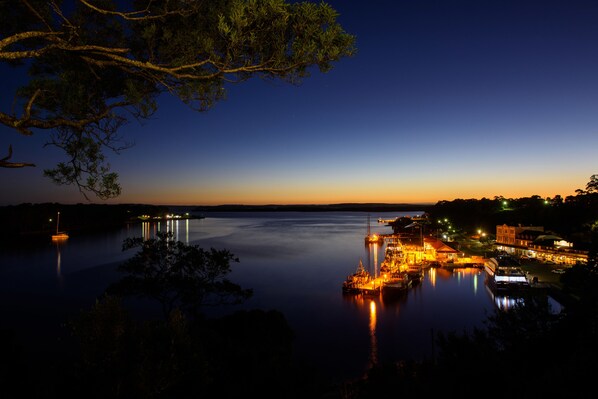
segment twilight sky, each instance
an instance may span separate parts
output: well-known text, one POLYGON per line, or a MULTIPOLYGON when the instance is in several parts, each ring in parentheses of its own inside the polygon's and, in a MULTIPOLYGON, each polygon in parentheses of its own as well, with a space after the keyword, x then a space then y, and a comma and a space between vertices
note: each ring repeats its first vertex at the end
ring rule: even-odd
MULTIPOLYGON (((366 2, 337 0, 328 2, 340 13, 339 19, 346 31, 357 36, 357 54, 338 63, 325 75, 316 70, 299 87, 257 79, 227 88, 229 97, 205 113, 194 112, 174 97, 162 96, 157 114, 142 124, 132 121, 120 132, 136 146, 110 158, 113 169, 119 173, 123 190, 121 197, 105 202, 92 197, 95 203, 142 203, 184 205, 243 204, 321 204, 345 202, 430 203, 458 198, 478 198, 571 195, 598 171, 598 2, 593 0, 458 0, 390 0, 366 2)), ((75 188, 57 186, 42 177, 42 171, 59 161, 61 154, 50 148, 43 148, 44 131, 28 139, 0 126, 0 157, 12 142, 14 161, 34 161, 38 168, 0 169, 0 205, 46 202, 87 203, 75 188)), ((2 78, 5 90, 15 80, 2 78)), ((5 94, 1 104, 11 103, 5 94)))

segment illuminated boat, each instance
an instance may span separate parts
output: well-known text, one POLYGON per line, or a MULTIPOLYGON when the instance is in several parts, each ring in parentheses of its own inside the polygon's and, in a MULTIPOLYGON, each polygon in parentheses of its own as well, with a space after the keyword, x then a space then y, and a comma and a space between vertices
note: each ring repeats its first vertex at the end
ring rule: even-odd
POLYGON ((59 233, 52 235, 52 240, 55 241, 63 241, 69 238, 68 234, 64 232, 59 232, 59 233))
POLYGON ((365 238, 365 243, 367 244, 371 244, 375 243, 377 244, 381 244, 384 242, 384 238, 383 237, 379 235, 374 233, 375 234, 368 234, 365 238))
POLYGON ((519 262, 507 255, 501 255, 494 258, 490 258, 485 262, 484 267, 486 272, 488 285, 495 290, 520 290, 529 288, 530 286, 529 282, 525 273, 521 268, 519 262))
POLYGON ((387 237, 387 241, 385 251, 384 263, 391 269, 396 268, 400 268, 400 266, 405 264, 405 254, 403 249, 403 245, 399 238, 395 236, 390 236, 392 237, 387 237))
POLYGON ((368 214, 368 219, 367 234, 365 238, 365 243, 366 245, 371 244, 383 244, 384 240, 384 237, 380 235, 375 233, 371 233, 370 224, 370 217, 368 214))
POLYGON ((342 286, 343 293, 372 295, 380 293, 380 283, 374 278, 371 275, 364 267, 362 262, 360 259, 356 272, 348 276, 347 277, 342 286))
POLYGON ((412 282, 406 272, 400 272, 396 271, 382 276, 382 284, 381 288, 383 296, 387 297, 392 296, 398 296, 406 293, 412 284, 412 282))
POLYGON ((64 241, 68 239, 69 237, 67 233, 65 232, 60 232, 59 230, 60 212, 57 213, 56 233, 52 235, 52 241, 64 241))
POLYGON ((411 281, 413 285, 414 285, 420 282, 423 278, 423 265, 420 263, 416 263, 414 264, 408 264, 406 273, 408 277, 411 281))

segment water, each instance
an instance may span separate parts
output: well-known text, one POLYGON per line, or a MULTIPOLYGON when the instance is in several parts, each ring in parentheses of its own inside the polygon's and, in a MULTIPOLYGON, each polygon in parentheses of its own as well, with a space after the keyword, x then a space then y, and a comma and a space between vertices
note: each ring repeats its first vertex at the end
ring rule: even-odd
MULTIPOLYGON (((158 231, 172 231, 178 240, 205 248, 229 249, 241 262, 232 264, 231 281, 254 290, 254 296, 241 307, 217 309, 218 315, 240 308, 282 311, 295 334, 295 351, 298 359, 314 366, 333 379, 357 378, 374 363, 410 359, 420 360, 432 358, 434 349, 432 336, 437 332, 464 332, 480 326, 495 307, 495 300, 484 284, 484 271, 477 269, 462 269, 452 272, 442 269, 428 269, 421 284, 411 289, 405 297, 390 303, 379 298, 342 295, 341 286, 346 276, 355 271, 360 260, 374 273, 383 258, 383 247, 363 245, 367 230, 367 212, 249 212, 245 213, 205 213, 206 219, 140 224, 114 231, 82 236, 73 235, 63 244, 47 244, 25 250, 13 249, 0 252, 0 309, 3 315, 1 327, 19 326, 22 337, 46 346, 48 337, 59 330, 63 319, 77 311, 89 308, 110 282, 119 277, 114 266, 134 253, 120 250, 125 237, 151 237, 158 231), (39 337, 42 330, 46 341, 39 337)), ((371 233, 392 233, 391 228, 377 223, 378 218, 390 219, 419 213, 393 213, 371 214, 371 233)))

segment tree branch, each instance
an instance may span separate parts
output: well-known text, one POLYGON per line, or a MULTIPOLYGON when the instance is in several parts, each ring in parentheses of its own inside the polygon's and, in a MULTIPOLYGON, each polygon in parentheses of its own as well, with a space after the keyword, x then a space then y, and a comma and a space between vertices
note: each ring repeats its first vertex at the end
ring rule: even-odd
POLYGON ((35 164, 31 163, 12 162, 8 161, 12 156, 13 151, 12 149, 12 145, 9 145, 8 154, 7 156, 1 159, 0 160, 0 167, 7 168, 16 168, 31 167, 35 167, 35 164))
POLYGON ((101 14, 106 15, 114 15, 130 21, 144 21, 163 18, 170 15, 178 15, 183 16, 190 15, 192 11, 188 10, 182 9, 170 11, 166 11, 160 14, 150 15, 151 11, 150 12, 149 7, 152 1, 150 0, 147 4, 146 8, 142 10, 127 12, 112 11, 100 8, 91 4, 85 0, 78 0, 83 4, 89 8, 101 14))

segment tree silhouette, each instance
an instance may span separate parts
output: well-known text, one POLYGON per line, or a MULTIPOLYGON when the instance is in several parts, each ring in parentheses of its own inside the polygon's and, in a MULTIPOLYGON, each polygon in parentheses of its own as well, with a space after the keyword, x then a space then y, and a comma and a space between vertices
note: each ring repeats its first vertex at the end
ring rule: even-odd
POLYGON ((159 232, 156 237, 148 240, 140 238, 127 238, 123 244, 123 250, 140 247, 139 252, 119 266, 118 270, 127 274, 121 280, 109 286, 106 292, 111 295, 144 297, 158 301, 161 305, 165 318, 169 316, 173 309, 177 308, 191 315, 198 315, 202 307, 241 303, 252 295, 252 289, 244 289, 225 278, 231 272, 230 262, 238 262, 237 258, 227 250, 217 250, 213 248, 207 251, 197 246, 188 245, 172 239, 172 233, 159 232))
MULTIPOLYGON (((47 145, 59 147, 68 158, 44 174, 58 184, 76 184, 83 195, 92 193, 103 199, 118 196, 121 192, 117 173, 111 172, 103 150, 118 152, 131 146, 116 133, 130 118, 147 119, 157 108, 156 97, 165 92, 175 95, 196 110, 206 110, 225 96, 225 84, 241 82, 255 76, 297 83, 309 75, 309 67, 316 67, 323 72, 329 71, 335 61, 353 54, 355 38, 345 32, 336 21, 337 12, 326 3, 290 2, 279 0, 228 1, 224 0, 199 1, 177 0, 162 1, 142 0, 133 2, 77 0, 72 2, 37 0, 1 1, 0 6, 0 62, 28 70, 28 80, 15 94, 12 109, 0 112, 0 123, 28 137, 38 130, 51 131, 47 145)), ((0 159, 0 167, 22 168, 34 163, 12 161, 13 149, 9 146, 8 155, 0 159)), ((17 74, 4 73, 2 80, 13 80, 17 74)))

